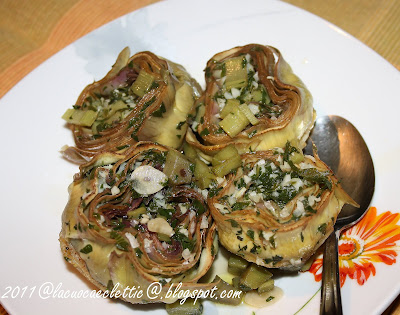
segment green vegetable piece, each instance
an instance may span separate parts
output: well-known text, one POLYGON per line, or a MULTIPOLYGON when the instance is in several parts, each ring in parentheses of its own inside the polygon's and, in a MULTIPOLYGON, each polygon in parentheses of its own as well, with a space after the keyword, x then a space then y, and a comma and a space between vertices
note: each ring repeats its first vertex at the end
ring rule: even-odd
POLYGON ((97 117, 97 112, 90 110, 85 111, 78 109, 67 109, 67 110, 62 117, 65 120, 69 123, 82 126, 89 127, 93 124, 97 117))
POLYGON ((249 263, 244 259, 238 256, 230 256, 228 262, 228 272, 234 275, 241 275, 246 269, 249 263))
POLYGON ((145 207, 140 207, 134 210, 131 210, 127 212, 127 216, 130 218, 133 218, 138 219, 140 216, 141 215, 146 213, 147 211, 145 207))
POLYGON ((231 112, 240 105, 240 101, 236 99, 228 99, 224 107, 221 111, 220 113, 220 117, 223 119, 224 118, 231 112))
POLYGON ((179 300, 171 304, 167 304, 165 305, 167 313, 170 315, 199 315, 203 314, 203 307, 200 301, 198 299, 195 304, 193 299, 189 298, 181 305, 179 300))
POLYGON ((235 276, 232 280, 232 284, 235 289, 239 289, 240 283, 240 278, 238 275, 236 278, 235 276))
POLYGON ((194 176, 200 188, 203 189, 207 188, 215 178, 214 174, 212 173, 210 169, 204 162, 199 159, 196 159, 195 164, 194 176))
POLYGON ((230 90, 232 88, 238 88, 245 87, 247 84, 247 68, 242 66, 246 64, 243 62, 245 57, 244 56, 240 56, 238 57, 232 58, 225 61, 226 76, 225 85, 227 90, 230 90))
POLYGON ((152 75, 143 70, 141 70, 137 78, 130 88, 132 92, 136 95, 140 97, 143 97, 146 92, 148 91, 152 84, 155 79, 152 75))
POLYGON ((184 154, 189 160, 194 161, 198 157, 197 154, 196 150, 190 145, 186 142, 183 144, 183 148, 184 154))
POLYGON ((224 161, 223 163, 213 166, 212 169, 214 174, 219 177, 222 177, 241 166, 241 161, 240 156, 236 156, 224 161))
POLYGON ((191 163, 186 159, 184 155, 174 150, 169 150, 166 156, 165 166, 163 171, 168 177, 170 181, 173 185, 179 185, 183 184, 190 183, 192 178, 192 172, 190 168, 191 163))
POLYGON ((248 288, 253 289, 257 289, 264 283, 272 277, 272 273, 267 270, 266 268, 259 266, 255 264, 251 264, 244 272, 241 276, 240 279, 240 287, 248 288))
POLYGON ((253 92, 252 90, 251 96, 253 101, 257 102, 261 102, 262 100, 262 94, 261 90, 254 90, 253 92))
POLYGON ((169 236, 165 234, 159 233, 157 233, 157 236, 160 241, 163 241, 169 243, 171 242, 171 240, 169 236))
POLYGON ((231 110, 231 111, 223 120, 219 122, 220 127, 231 137, 233 138, 234 137, 246 128, 246 127, 250 122, 246 116, 239 108, 240 107, 236 107, 231 110))
POLYGON ((274 288, 274 280, 272 279, 268 279, 267 281, 260 285, 258 289, 258 293, 261 294, 270 291, 274 288))
POLYGON ((243 292, 242 293, 240 289, 235 289, 235 287, 222 280, 220 277, 216 276, 214 280, 213 281, 218 289, 214 291, 215 296, 217 296, 219 300, 216 300, 212 298, 206 298, 208 299, 215 302, 216 301, 219 303, 223 304, 234 305, 239 305, 241 302, 244 295, 243 292), (227 294, 229 291, 232 295, 227 294), (220 294, 224 291, 225 294, 220 294))
POLYGON ((298 164, 302 162, 303 160, 304 162, 304 155, 300 152, 295 152, 291 154, 289 158, 294 164, 298 164))
POLYGON ((243 104, 239 105, 239 107, 240 110, 246 117, 250 122, 252 125, 256 125, 260 122, 259 121, 254 115, 246 104, 243 104))
POLYGON ((224 148, 215 155, 212 160, 212 165, 215 166, 219 164, 224 163, 226 160, 240 156, 237 149, 236 148, 233 144, 231 144, 224 148))

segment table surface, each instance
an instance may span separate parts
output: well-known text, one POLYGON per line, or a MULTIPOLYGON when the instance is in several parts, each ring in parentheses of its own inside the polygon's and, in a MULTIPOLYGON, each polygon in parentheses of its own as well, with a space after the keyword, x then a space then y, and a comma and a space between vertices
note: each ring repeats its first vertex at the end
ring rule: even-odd
MULTIPOLYGON (((121 0, 117 1, 101 0, 0 0, 0 98, 25 76, 44 61, 63 48, 82 36, 106 23, 132 11, 158 1, 159 0, 121 0)), ((317 15, 341 28, 361 41, 381 55, 395 67, 400 70, 400 0, 394 0, 295 0, 285 0, 285 1, 317 15)), ((398 297, 383 315, 400 315, 400 297, 398 297)), ((0 305, 0 315, 8 314, 0 305)))

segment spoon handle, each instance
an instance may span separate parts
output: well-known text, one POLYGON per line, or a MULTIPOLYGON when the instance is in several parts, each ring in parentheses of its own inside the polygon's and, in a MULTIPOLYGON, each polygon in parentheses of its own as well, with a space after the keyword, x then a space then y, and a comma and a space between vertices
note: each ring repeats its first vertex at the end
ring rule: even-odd
POLYGON ((321 295, 320 314, 323 315, 343 315, 340 288, 340 278, 338 264, 338 239, 341 232, 335 230, 328 238, 325 243, 323 262, 322 287, 321 295))

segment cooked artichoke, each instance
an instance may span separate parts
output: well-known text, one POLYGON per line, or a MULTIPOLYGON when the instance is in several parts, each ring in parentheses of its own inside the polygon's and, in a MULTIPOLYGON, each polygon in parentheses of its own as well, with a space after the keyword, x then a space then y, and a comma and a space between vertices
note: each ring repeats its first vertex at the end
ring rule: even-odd
POLYGON ((188 114, 192 112, 195 100, 199 97, 201 89, 195 80, 191 78, 182 66, 157 56, 150 52, 140 52, 131 57, 129 49, 125 48, 118 57, 110 72, 102 79, 87 86, 82 92, 73 108, 67 110, 63 117, 69 124, 73 132, 76 147, 65 147, 62 152, 66 158, 74 162, 83 163, 96 154, 104 151, 121 152, 139 141, 152 141, 176 148, 180 147, 185 136, 187 125, 186 121, 188 114))
MULTIPOLYGON (((153 299, 147 296, 135 297, 126 296, 121 298, 131 303, 174 302, 177 298, 173 296, 166 297, 165 293, 172 284, 183 282, 181 290, 210 288, 215 284, 202 284, 196 283, 210 268, 218 249, 216 229, 205 200, 201 193, 185 184, 177 185, 164 174, 169 153, 180 154, 172 149, 147 142, 139 142, 124 154, 106 153, 97 155, 89 162, 80 166, 80 170, 70 187, 70 197, 62 217, 62 230, 60 234, 61 249, 67 261, 71 262, 85 277, 102 290, 112 287, 118 283, 120 292, 127 288, 140 287, 144 292, 151 283, 160 282, 163 290, 153 299)), ((174 170, 180 173, 191 171, 186 169, 176 169, 176 164, 174 170)))
POLYGON ((230 144, 234 144, 241 153, 271 149, 275 147, 283 147, 288 140, 299 148, 303 148, 311 130, 315 119, 311 95, 301 80, 294 74, 277 49, 269 46, 252 44, 241 47, 237 47, 217 54, 209 60, 205 71, 206 85, 205 92, 196 104, 196 116, 192 121, 186 137, 187 142, 203 152, 211 154, 230 144))
POLYGON ((333 230, 333 226, 342 207, 346 203, 357 205, 343 190, 334 175, 314 152, 314 156, 303 156, 299 150, 287 143, 285 149, 278 149, 242 155, 242 165, 235 174, 231 174, 224 181, 220 180, 220 193, 207 201, 213 217, 217 224, 220 243, 231 252, 243 257, 247 260, 269 268, 281 268, 291 270, 298 270, 325 240, 333 230))

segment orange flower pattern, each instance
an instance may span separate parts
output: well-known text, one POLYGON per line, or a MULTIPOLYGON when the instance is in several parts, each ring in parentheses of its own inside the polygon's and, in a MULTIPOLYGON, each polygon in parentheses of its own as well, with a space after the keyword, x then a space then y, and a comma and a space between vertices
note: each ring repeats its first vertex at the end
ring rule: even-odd
MULTIPOLYGON (((376 270, 373 263, 382 262, 388 265, 393 265, 396 261, 397 253, 400 249, 396 242, 400 240, 400 226, 396 224, 400 219, 400 213, 392 213, 388 211, 377 216, 377 209, 372 206, 362 220, 352 227, 344 231, 341 235, 339 241, 339 262, 341 286, 343 286, 347 277, 357 280, 358 284, 363 285, 371 275, 375 276, 376 270)), ((322 253, 312 264, 309 272, 313 273, 316 281, 320 281, 322 277, 322 253)))

